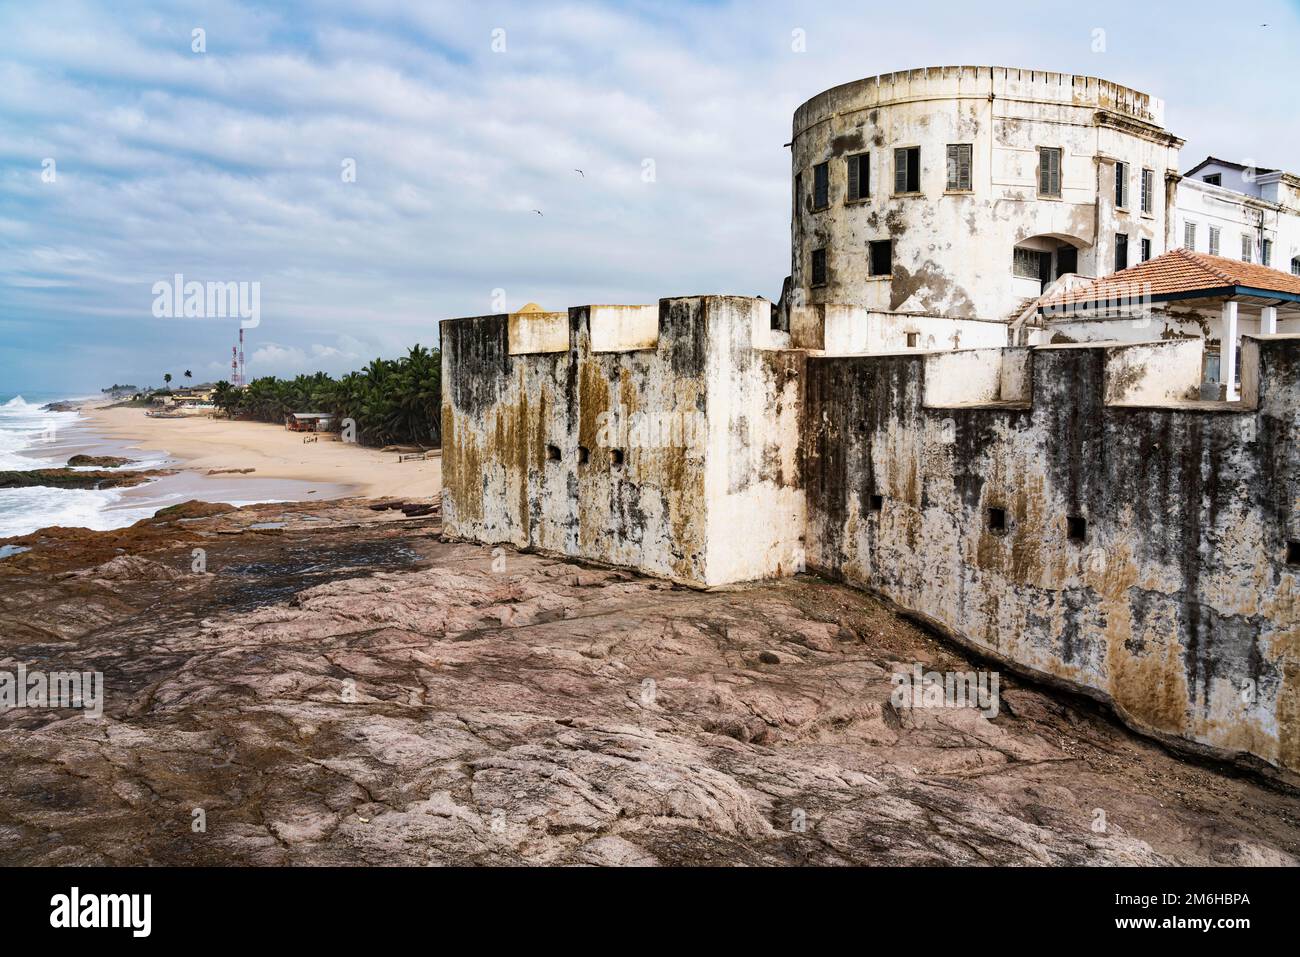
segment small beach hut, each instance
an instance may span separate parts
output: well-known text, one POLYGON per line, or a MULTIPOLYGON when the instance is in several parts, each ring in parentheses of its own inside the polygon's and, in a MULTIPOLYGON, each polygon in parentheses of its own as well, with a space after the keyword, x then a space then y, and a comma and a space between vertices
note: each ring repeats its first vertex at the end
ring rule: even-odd
POLYGON ((330 413, 310 412, 297 412, 286 415, 285 424, 287 430, 297 432, 326 432, 335 430, 336 416, 330 413))

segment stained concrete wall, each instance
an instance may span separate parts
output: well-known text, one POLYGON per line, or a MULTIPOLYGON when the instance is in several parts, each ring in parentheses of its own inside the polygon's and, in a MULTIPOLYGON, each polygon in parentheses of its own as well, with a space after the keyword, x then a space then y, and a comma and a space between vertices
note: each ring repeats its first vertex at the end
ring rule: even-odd
POLYGON ((834 355, 877 353, 914 349, 924 351, 964 348, 997 347, 1006 345, 1008 337, 1007 326, 1004 322, 996 322, 870 311, 860 306, 825 303, 813 305, 789 307, 789 332, 793 346, 834 355))
MULTIPOLYGON (((1258 394, 1238 405, 1154 401, 1137 408, 1107 403, 1107 393, 1136 357, 1107 346, 1037 348, 1029 353, 1030 402, 1025 407, 992 404, 931 408, 925 400, 935 359, 921 356, 813 357, 808 362, 803 450, 808 500, 809 566, 885 596, 996 659, 1109 700, 1135 728, 1218 752, 1249 755, 1300 771, 1300 564, 1288 563, 1288 542, 1300 540, 1300 336, 1246 342, 1244 379, 1258 394), (1006 530, 994 529, 990 509, 1004 509, 1006 530)), ((972 394, 987 394, 988 375, 972 383, 972 394)))
POLYGON ((490 543, 503 543, 630 567, 699 586, 792 573, 802 558, 805 514, 797 457, 804 353, 760 348, 770 343, 770 302, 740 297, 662 299, 648 328, 644 307, 577 307, 568 311, 569 347, 563 352, 520 353, 510 342, 510 317, 494 316, 443 321, 443 525, 449 535, 490 543))

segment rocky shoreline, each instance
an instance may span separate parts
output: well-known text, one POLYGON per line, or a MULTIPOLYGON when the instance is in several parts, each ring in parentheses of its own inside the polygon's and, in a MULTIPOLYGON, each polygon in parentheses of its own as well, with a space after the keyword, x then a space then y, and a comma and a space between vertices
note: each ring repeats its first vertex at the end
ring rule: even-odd
POLYGON ((0 711, 0 864, 637 864, 1297 864, 1300 807, 1295 794, 1234 769, 1185 760, 1129 732, 1092 703, 1002 677, 1000 710, 898 707, 891 675, 918 665, 940 671, 987 668, 857 592, 809 577, 704 593, 629 573, 441 539, 436 501, 357 500, 236 507, 190 502, 118 531, 47 529, 5 542, 20 551, 0 560, 0 669, 99 670, 107 688, 102 719, 45 708, 0 711))
POLYGON ((70 489, 99 489, 131 487, 142 484, 153 478, 175 474, 175 470, 163 469, 153 469, 134 471, 78 470, 70 468, 49 468, 43 469, 12 471, 0 471, 0 489, 43 487, 70 489))

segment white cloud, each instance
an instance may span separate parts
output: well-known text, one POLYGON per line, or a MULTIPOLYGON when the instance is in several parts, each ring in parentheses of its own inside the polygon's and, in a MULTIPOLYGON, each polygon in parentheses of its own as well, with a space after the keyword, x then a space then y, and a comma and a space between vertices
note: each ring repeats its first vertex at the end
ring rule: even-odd
MULTIPOLYGON (((438 318, 485 312, 497 287, 514 303, 536 300, 553 309, 590 301, 653 302, 657 297, 705 290, 776 296, 788 265, 789 139, 792 109, 822 89, 872 73, 940 63, 1001 63, 1101 75, 1166 98, 1169 128, 1188 139, 1186 166, 1209 151, 1300 171, 1300 133, 1287 92, 1298 87, 1296 10, 1275 1, 1255 4, 1248 24, 1225 21, 1208 2, 1167 10, 1105 2, 1043 18, 1031 3, 908 5, 729 3, 665 8, 592 4, 405 4, 390 0, 341 0, 270 11, 231 1, 198 5, 162 0, 154 4, 45 4, 0 12, 0 188, 10 200, 0 225, 0 312, 60 320, 79 334, 49 347, 112 357, 106 376, 145 378, 154 365, 223 366, 231 330, 211 323, 150 323, 150 284, 179 271, 194 278, 262 282, 262 325, 249 333, 250 371, 292 374, 318 363, 345 364, 435 341, 438 318), (48 155, 58 160, 58 183, 42 183, 39 163, 48 155), (1109 53, 1091 53, 1091 30, 1106 27, 1109 53), (207 54, 189 51, 193 26, 207 30, 207 54), (491 52, 491 30, 506 28, 508 53, 491 52), (806 30, 808 53, 790 50, 790 31, 806 30), (356 161, 356 183, 339 177, 344 158, 356 161), (642 182, 641 163, 656 163, 657 182, 642 182)), ((0 362, 0 388, 15 369, 0 362)))

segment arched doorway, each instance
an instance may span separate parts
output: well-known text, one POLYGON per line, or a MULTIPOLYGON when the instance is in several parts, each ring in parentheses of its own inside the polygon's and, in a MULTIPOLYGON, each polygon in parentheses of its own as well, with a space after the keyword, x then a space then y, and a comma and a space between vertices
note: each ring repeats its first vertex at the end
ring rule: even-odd
POLYGON ((1091 252, 1091 246, 1079 238, 1057 234, 1041 234, 1022 238, 1016 242, 1012 254, 1013 275, 1025 294, 1040 294, 1056 279, 1067 274, 1088 274, 1082 271, 1088 264, 1084 262, 1091 252), (1037 283, 1037 289, 1035 293, 1029 283, 1037 283))

